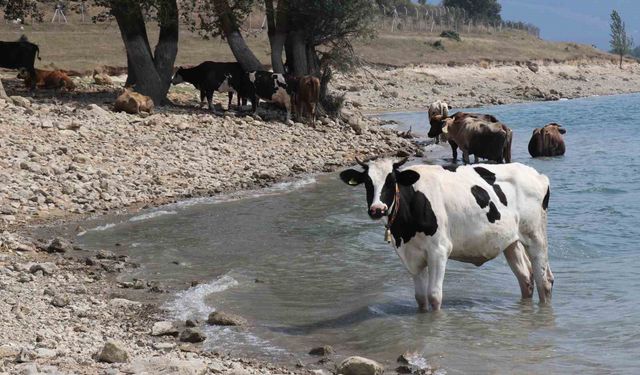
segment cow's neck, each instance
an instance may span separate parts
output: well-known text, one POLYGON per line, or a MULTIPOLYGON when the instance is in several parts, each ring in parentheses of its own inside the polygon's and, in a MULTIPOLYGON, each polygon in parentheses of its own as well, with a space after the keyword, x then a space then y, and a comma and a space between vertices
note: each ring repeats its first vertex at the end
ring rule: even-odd
POLYGON ((411 228, 414 221, 411 211, 411 203, 415 194, 415 189, 411 186, 407 186, 399 185, 399 199, 395 198, 394 206, 392 211, 396 212, 390 226, 391 233, 396 243, 396 246, 400 246, 401 241, 407 242, 413 235, 409 232, 412 232, 411 228))

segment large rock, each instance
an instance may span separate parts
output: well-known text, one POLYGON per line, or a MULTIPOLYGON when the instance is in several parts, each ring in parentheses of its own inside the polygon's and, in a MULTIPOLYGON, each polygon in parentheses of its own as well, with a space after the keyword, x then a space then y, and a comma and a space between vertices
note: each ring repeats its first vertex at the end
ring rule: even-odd
POLYGON ((120 363, 127 362, 129 358, 128 353, 124 350, 120 344, 111 340, 106 342, 104 346, 98 356, 98 361, 102 362, 111 363, 120 363))
POLYGON ((322 356, 326 356, 332 354, 336 353, 335 352, 332 346, 328 345, 324 345, 324 346, 314 348, 310 350, 309 354, 311 355, 322 356))
POLYGON ((168 321, 155 322, 152 328, 151 333, 152 336, 163 336, 167 335, 174 336, 178 336, 179 331, 172 322, 168 321))
POLYGON ((180 335, 179 339, 183 342, 196 343, 202 342, 205 341, 206 337, 199 328, 186 328, 180 335))
POLYGON ((63 253, 69 251, 73 249, 73 247, 69 242, 62 238, 58 237, 55 237, 51 242, 47 248, 47 251, 51 253, 56 252, 63 253))
POLYGON ((346 358, 337 368, 339 374, 348 375, 381 375, 384 371, 383 367, 378 363, 372 360, 362 357, 356 356, 346 358))
POLYGON ((236 315, 231 314, 218 311, 214 311, 208 316, 207 323, 211 325, 228 326, 245 326, 247 323, 246 319, 236 315))
POLYGON ((15 105, 27 108, 31 107, 31 102, 27 98, 20 96, 11 96, 10 98, 13 102, 15 105))
POLYGON ((37 271, 42 271, 45 276, 49 276, 54 274, 53 273, 58 269, 57 267, 54 263, 50 262, 46 262, 42 263, 38 263, 34 264, 29 268, 29 272, 34 273, 39 272, 37 271))

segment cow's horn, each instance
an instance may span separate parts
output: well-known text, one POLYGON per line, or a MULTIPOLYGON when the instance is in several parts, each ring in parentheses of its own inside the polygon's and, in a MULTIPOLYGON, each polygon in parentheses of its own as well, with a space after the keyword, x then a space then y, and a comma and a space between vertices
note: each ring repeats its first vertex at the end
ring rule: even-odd
POLYGON ((400 167, 405 164, 408 160, 408 157, 404 157, 404 158, 397 162, 393 164, 393 168, 396 169, 400 167))
POLYGON ((355 157, 356 162, 361 166, 366 169, 367 167, 368 169, 368 165, 360 160, 359 161, 358 157, 355 157))

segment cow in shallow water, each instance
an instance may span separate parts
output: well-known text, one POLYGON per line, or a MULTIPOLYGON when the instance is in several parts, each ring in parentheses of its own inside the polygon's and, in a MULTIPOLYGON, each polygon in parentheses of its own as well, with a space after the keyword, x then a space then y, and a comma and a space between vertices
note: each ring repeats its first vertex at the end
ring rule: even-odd
POLYGON ((420 309, 425 311, 429 305, 433 311, 440 309, 442 301, 442 288, 447 260, 451 259, 481 265, 503 253, 518 280, 523 298, 532 298, 534 280, 541 303, 550 302, 553 278, 548 262, 547 241, 547 209, 549 198, 549 179, 532 168, 521 164, 461 166, 452 170, 434 165, 417 165, 399 169, 406 160, 381 159, 360 164, 365 170, 347 169, 340 174, 341 180, 352 186, 365 184, 368 212, 372 219, 388 218, 387 224, 398 255, 414 279, 416 300, 420 309))
MULTIPOLYGON (((428 108, 428 116, 431 127, 437 126, 441 123, 442 119, 448 117, 449 106, 445 101, 438 100, 438 101, 431 103, 428 108)), ((448 140, 446 134, 440 132, 439 136, 435 136, 435 143, 437 144, 441 141, 445 142, 448 140)))
POLYGON ((532 136, 528 145, 529 152, 532 157, 551 156, 557 156, 564 155, 565 151, 565 146, 562 134, 566 134, 566 130, 560 125, 556 123, 549 123, 542 128, 536 128, 533 132, 532 136))
POLYGON ((469 155, 474 154, 477 163, 478 158, 483 158, 500 163, 504 162, 509 163, 511 158, 512 130, 504 124, 500 122, 492 115, 458 112, 450 117, 444 118, 440 116, 436 116, 428 134, 429 137, 436 137, 442 133, 446 134, 452 149, 453 160, 457 162, 457 148, 459 147, 463 153, 463 162, 470 164, 469 155))

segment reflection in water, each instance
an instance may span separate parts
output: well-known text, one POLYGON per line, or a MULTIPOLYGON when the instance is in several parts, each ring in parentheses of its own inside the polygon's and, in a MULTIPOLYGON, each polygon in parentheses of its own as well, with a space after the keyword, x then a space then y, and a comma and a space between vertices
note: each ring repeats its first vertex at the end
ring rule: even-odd
MULTIPOLYGON (((407 351, 421 353, 432 365, 444 367, 449 374, 486 373, 527 373, 634 374, 638 369, 640 277, 637 242, 640 232, 640 156, 634 151, 640 139, 636 126, 640 121, 639 95, 496 107, 487 109, 514 129, 514 160, 533 166, 550 177, 549 235, 550 257, 555 279, 552 306, 540 306, 537 301, 520 301, 518 284, 502 256, 480 267, 449 261, 444 284, 444 310, 438 313, 417 313, 412 282, 393 250, 383 240, 383 223, 368 220, 363 189, 344 186, 332 173, 290 189, 283 185, 264 196, 253 194, 240 200, 197 201, 164 208, 170 215, 147 214, 138 221, 119 220, 117 224, 86 233, 78 239, 85 247, 106 248, 117 242, 142 265, 136 276, 181 286, 195 279, 211 282, 179 294, 169 307, 179 319, 194 316, 204 318, 213 308, 241 314, 252 322, 252 329, 244 331, 206 326, 208 348, 219 348, 274 359, 289 359, 291 354, 310 361, 306 354, 312 346, 331 344, 340 355, 365 355, 385 362, 392 367, 398 355, 407 351), (556 158, 530 159, 526 150, 531 128, 557 120, 567 128, 567 156, 556 158), (597 137, 613 108, 624 108, 625 116, 616 121, 616 131, 605 138, 597 137)), ((435 146, 426 151, 427 162, 445 163, 451 152, 446 147, 435 146)), ((426 132, 425 114, 395 114, 411 124, 416 132, 426 132)))

